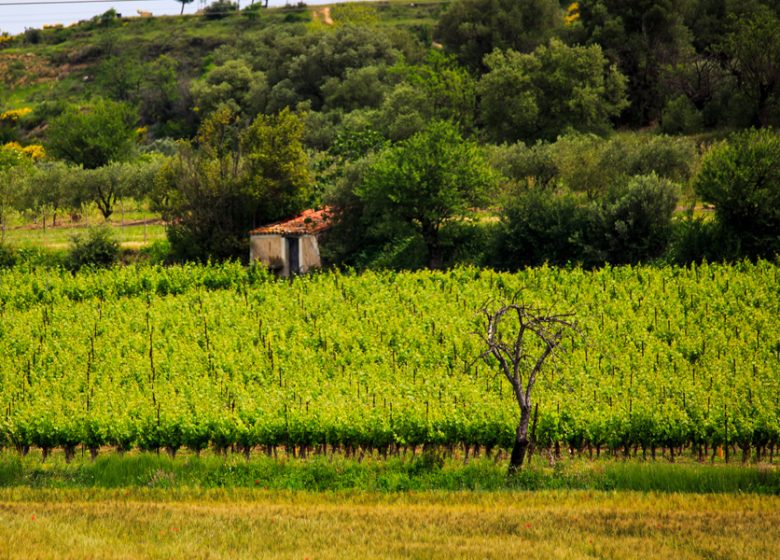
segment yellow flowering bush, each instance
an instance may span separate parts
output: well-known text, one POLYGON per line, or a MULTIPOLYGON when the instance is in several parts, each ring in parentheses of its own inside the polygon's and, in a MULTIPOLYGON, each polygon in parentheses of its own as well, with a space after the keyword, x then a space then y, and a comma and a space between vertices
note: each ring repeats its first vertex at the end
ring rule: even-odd
POLYGON ((2 150, 7 151, 12 151, 20 153, 22 153, 23 148, 22 147, 18 142, 7 142, 2 146, 2 150))
POLYGON ((566 14, 564 17, 564 21, 567 26, 571 26, 580 19, 579 4, 578 2, 573 2, 568 6, 566 14))
POLYGON ((0 121, 15 122, 27 115, 32 113, 32 108, 24 107, 19 109, 13 109, 0 113, 0 121))
POLYGON ((42 145, 34 144, 22 147, 22 145, 17 142, 8 142, 1 147, 2 151, 14 152, 27 157, 34 161, 38 161, 44 158, 46 155, 45 149, 42 145))
POLYGON ((43 146, 38 144, 30 144, 32 145, 25 146, 22 150, 23 153, 35 161, 38 161, 46 157, 46 152, 43 146))

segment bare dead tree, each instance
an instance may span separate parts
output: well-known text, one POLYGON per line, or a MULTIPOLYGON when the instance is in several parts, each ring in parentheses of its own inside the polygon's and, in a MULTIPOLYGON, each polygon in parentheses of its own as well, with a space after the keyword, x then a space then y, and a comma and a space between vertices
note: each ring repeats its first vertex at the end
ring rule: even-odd
POLYGON ((528 431, 532 408, 532 390, 546 362, 553 357, 562 344, 564 334, 568 331, 578 329, 572 320, 573 314, 553 314, 544 310, 513 302, 504 305, 493 313, 484 307, 482 311, 487 320, 486 334, 480 334, 488 348, 479 358, 487 359, 492 356, 498 363, 501 372, 511 385, 521 413, 510 460, 509 473, 512 474, 522 467, 529 444, 528 431))

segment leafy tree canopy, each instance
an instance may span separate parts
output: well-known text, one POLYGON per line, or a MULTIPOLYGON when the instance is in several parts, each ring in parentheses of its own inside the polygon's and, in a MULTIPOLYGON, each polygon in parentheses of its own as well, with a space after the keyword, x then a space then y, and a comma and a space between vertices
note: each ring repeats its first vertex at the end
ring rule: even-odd
POLYGON ((358 189, 358 195, 365 203, 369 217, 377 220, 377 227, 390 231, 399 225, 410 227, 422 237, 428 252, 428 263, 431 268, 438 268, 442 262, 440 231, 448 221, 464 217, 483 200, 494 178, 480 150, 475 144, 463 139, 455 126, 445 121, 435 121, 424 130, 379 154, 371 166, 363 184, 358 189))
POLYGON ((133 109, 122 103, 99 99, 86 109, 71 107, 52 122, 48 132, 49 148, 52 154, 64 160, 88 169, 93 169, 104 166, 113 161, 129 159, 135 148, 135 132, 134 127, 137 117, 133 109))
POLYGON ((545 42, 553 31, 563 23, 559 2, 555 0, 456 0, 441 18, 434 35, 449 49, 456 54, 462 63, 475 70, 483 68, 483 58, 495 49, 512 49, 525 52, 532 50, 541 43, 545 42))
POLYGON ((774 130, 745 131, 734 135, 730 140, 715 147, 704 158, 700 172, 695 179, 695 189, 702 199, 715 205, 717 220, 727 237, 726 241, 736 242, 738 254, 750 257, 773 257, 780 252, 780 151, 780 137, 774 130))
POLYGON ((302 145, 303 125, 301 118, 287 110, 275 116, 260 116, 247 127, 229 107, 222 107, 206 119, 200 129, 196 143, 182 141, 178 155, 162 168, 157 177, 155 199, 162 208, 165 216, 172 224, 168 230, 173 252, 180 257, 203 260, 245 257, 247 233, 252 227, 298 213, 309 204, 312 192, 312 183, 308 168, 308 160, 302 145))
POLYGON ((482 113, 488 134, 495 140, 504 141, 546 139, 550 140, 567 130, 604 133, 611 129, 610 119, 615 118, 627 106, 625 78, 614 66, 610 65, 597 45, 586 47, 570 47, 557 40, 552 40, 548 46, 540 46, 532 54, 523 54, 513 50, 493 52, 484 59, 489 70, 478 83, 482 113))
POLYGON ((725 37, 721 48, 730 61, 730 69, 736 78, 738 86, 754 104, 754 125, 759 126, 768 126, 772 120, 780 121, 780 115, 776 114, 780 100, 780 18, 771 10, 763 5, 753 12, 737 20, 734 30, 725 37))

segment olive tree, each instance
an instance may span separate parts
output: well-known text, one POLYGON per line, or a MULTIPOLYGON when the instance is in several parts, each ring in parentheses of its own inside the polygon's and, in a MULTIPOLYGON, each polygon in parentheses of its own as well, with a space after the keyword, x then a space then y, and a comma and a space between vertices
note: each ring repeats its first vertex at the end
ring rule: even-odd
POLYGON ((0 226, 1 232, 0 242, 4 242, 5 236, 7 215, 20 199, 23 191, 23 183, 26 176, 32 169, 33 161, 21 151, 11 146, 0 146, 0 226))
POLYGON ((714 204, 717 224, 725 238, 722 245, 737 244, 737 256, 772 258, 780 252, 780 181, 780 135, 769 129, 742 132, 735 135, 726 143, 719 144, 705 156, 700 171, 693 182, 696 192, 704 201, 714 204))
POLYGON ((70 189, 70 177, 74 169, 62 162, 45 162, 37 166, 27 177, 26 183, 21 202, 24 208, 42 214, 44 233, 46 229, 46 222, 47 214, 50 210, 52 217, 52 226, 56 226, 59 211, 65 209, 72 204, 73 198, 70 189))
POLYGON ((497 141, 533 140, 540 139, 552 140, 568 130, 603 134, 612 129, 611 119, 616 118, 628 104, 626 97, 626 79, 606 58, 598 45, 570 47, 557 40, 551 40, 549 45, 542 45, 527 55, 513 50, 495 51, 485 57, 485 63, 489 71, 483 75, 478 84, 482 114, 488 134, 497 141))

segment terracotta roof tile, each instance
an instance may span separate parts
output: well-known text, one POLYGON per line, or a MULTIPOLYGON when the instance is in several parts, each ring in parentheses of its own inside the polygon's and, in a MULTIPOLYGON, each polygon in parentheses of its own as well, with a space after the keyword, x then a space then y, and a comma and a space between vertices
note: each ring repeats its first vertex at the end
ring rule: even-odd
POLYGON ((318 210, 310 209, 293 218, 264 226, 255 229, 250 231, 250 235, 268 235, 272 234, 281 235, 309 235, 318 233, 330 227, 331 209, 328 207, 318 210))

